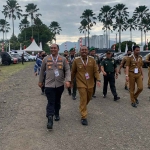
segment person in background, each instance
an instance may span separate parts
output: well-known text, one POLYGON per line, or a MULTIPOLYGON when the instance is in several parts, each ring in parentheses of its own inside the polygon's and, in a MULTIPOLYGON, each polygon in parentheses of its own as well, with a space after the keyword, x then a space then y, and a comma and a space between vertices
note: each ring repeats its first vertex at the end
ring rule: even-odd
POLYGON ((140 93, 142 92, 143 88, 143 70, 142 66, 143 66, 142 56, 139 55, 140 51, 140 47, 138 46, 133 46, 133 54, 129 56, 126 62, 126 79, 128 83, 129 81, 130 88, 130 92, 131 106, 135 108, 137 107, 137 104, 139 104, 139 100, 137 99, 140 93), (137 89, 135 93, 135 90, 135 82, 137 85, 137 89))
MULTIPOLYGON (((93 57, 96 62, 99 73, 100 73, 101 68, 100 67, 100 60, 98 55, 97 55, 94 47, 91 47, 89 51, 90 51, 89 55, 93 57)), ((94 84, 93 96, 91 97, 96 98, 95 91, 96 93, 96 77, 94 80, 95 83, 94 84)))
POLYGON ((98 86, 100 86, 100 76, 97 67, 96 63, 93 57, 89 56, 88 55, 88 50, 86 46, 81 46, 80 50, 80 54, 81 56, 74 59, 71 72, 71 84, 73 87, 74 80, 76 77, 76 82, 77 86, 80 96, 80 106, 81 120, 81 124, 84 125, 88 125, 87 116, 87 106, 91 99, 93 94, 94 82, 94 78, 96 78, 98 86))
MULTIPOLYGON (((132 54, 132 50, 129 49, 127 52, 126 56, 122 59, 118 72, 120 75, 121 73, 122 66, 124 69, 124 73, 126 76, 126 62, 128 57, 132 54)), ((128 83, 125 79, 125 90, 129 90, 129 81, 128 83)))
POLYGON ((148 65, 148 89, 150 89, 150 54, 148 54, 146 58, 146 61, 148 65))
POLYGON ((118 97, 118 95, 116 91, 115 80, 115 74, 116 76, 116 80, 118 77, 117 63, 116 62, 111 56, 112 53, 108 50, 106 52, 106 57, 101 63, 101 70, 103 74, 104 79, 103 92, 103 98, 106 98, 107 92, 108 83, 110 84, 110 88, 112 93, 114 97, 114 101, 116 101, 120 99, 120 97, 118 97))
MULTIPOLYGON (((36 62, 34 68, 34 72, 35 76, 39 75, 40 73, 41 66, 42 64, 42 60, 45 59, 43 58, 47 56, 46 55, 45 51, 41 51, 40 53, 39 51, 39 57, 37 57, 36 62)), ((43 79, 43 86, 41 88, 41 92, 42 90, 41 95, 44 95, 45 91, 45 86, 44 86, 46 74, 46 71, 43 79)))
POLYGON ((23 66, 24 64, 24 51, 21 56, 22 64, 23 66))
MULTIPOLYGON (((68 58, 68 60, 70 67, 70 71, 72 69, 72 65, 74 60, 75 60, 76 56, 75 52, 75 48, 71 48, 70 50, 70 54, 68 58)), ((76 79, 74 79, 74 81, 72 89, 72 99, 75 100, 76 100, 76 96, 77 88, 76 83, 76 79)), ((71 88, 72 87, 68 88, 69 95, 71 92, 71 88)))

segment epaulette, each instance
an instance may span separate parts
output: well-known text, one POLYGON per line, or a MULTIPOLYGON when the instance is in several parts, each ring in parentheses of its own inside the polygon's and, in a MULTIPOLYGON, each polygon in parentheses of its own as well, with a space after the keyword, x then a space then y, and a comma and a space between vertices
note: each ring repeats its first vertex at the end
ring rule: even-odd
POLYGON ((129 56, 127 57, 132 57, 134 55, 132 54, 129 56))
POLYGON ((88 56, 91 58, 93 58, 93 56, 88 56))
POLYGON ((75 57, 75 59, 79 59, 81 57, 79 56, 77 57, 75 57))

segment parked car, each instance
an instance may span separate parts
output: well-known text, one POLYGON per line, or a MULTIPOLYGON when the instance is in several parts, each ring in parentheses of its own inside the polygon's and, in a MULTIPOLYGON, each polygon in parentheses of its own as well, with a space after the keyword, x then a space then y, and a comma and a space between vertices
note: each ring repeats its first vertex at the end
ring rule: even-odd
POLYGON ((0 54, 0 66, 2 63, 2 58, 0 54))
POLYGON ((2 59, 2 64, 6 65, 10 65, 12 63, 12 59, 10 55, 6 52, 0 52, 0 55, 2 59))
POLYGON ((27 53, 26 54, 28 57, 29 61, 35 61, 36 60, 36 56, 31 55, 27 53))
POLYGON ((141 57, 142 56, 143 63, 143 67, 146 68, 148 67, 148 64, 146 62, 146 58, 148 54, 149 56, 150 52, 150 51, 142 51, 143 52, 140 52, 141 57))
POLYGON ((19 54, 15 53, 11 53, 11 55, 13 58, 17 58, 19 63, 20 61, 21 63, 21 56, 19 54))

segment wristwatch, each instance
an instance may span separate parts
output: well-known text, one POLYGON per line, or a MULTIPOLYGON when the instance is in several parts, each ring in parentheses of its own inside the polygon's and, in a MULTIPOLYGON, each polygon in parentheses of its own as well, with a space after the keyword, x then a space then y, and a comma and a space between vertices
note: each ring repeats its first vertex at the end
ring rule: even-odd
POLYGON ((96 80, 99 82, 101 82, 101 80, 96 80))

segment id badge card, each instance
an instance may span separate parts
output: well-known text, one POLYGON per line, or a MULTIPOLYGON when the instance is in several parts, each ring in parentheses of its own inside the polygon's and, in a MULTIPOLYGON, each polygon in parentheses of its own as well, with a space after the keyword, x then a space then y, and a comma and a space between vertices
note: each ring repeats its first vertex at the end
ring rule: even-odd
POLYGON ((57 68, 56 70, 54 70, 55 77, 58 77, 59 76, 59 72, 57 68))
POLYGON ((86 80, 88 80, 90 78, 88 73, 85 73, 86 80))
POLYGON ((138 68, 135 68, 134 71, 135 74, 139 73, 138 72, 138 68))

